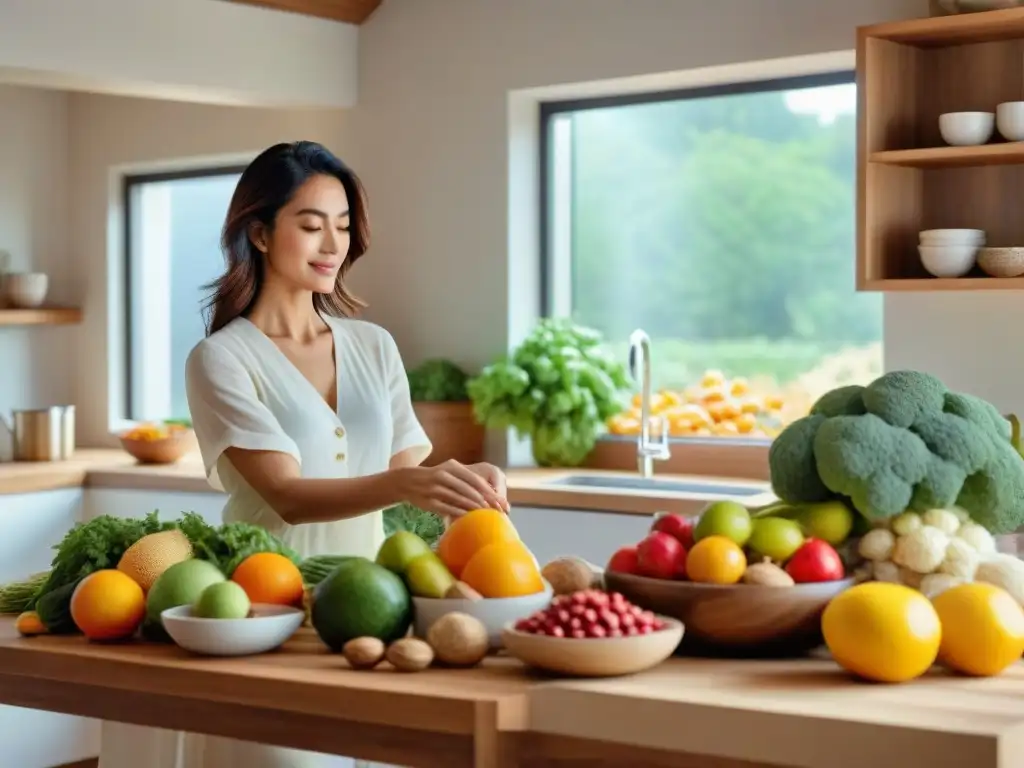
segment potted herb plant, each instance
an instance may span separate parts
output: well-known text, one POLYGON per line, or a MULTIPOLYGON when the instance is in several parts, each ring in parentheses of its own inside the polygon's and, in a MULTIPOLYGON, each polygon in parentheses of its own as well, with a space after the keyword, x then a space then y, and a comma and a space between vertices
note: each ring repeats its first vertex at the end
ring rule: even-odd
POLYGON ((433 450, 425 463, 429 465, 438 464, 448 459, 454 459, 462 463, 475 463, 483 460, 485 440, 485 428, 474 419, 472 404, 467 393, 468 374, 453 362, 442 359, 430 359, 407 372, 414 411, 433 445, 433 450))
POLYGON ((519 438, 530 437, 533 456, 539 466, 580 466, 591 451, 610 417, 621 411, 631 386, 627 368, 605 350, 601 333, 563 318, 550 318, 541 321, 513 352, 487 367, 466 384, 477 419, 488 428, 513 429, 519 438))

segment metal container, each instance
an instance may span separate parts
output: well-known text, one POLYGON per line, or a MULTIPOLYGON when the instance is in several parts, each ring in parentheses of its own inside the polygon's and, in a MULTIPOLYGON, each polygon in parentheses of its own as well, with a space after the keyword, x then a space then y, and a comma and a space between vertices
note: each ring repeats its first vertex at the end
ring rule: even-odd
POLYGON ((20 410, 14 410, 11 431, 13 438, 13 457, 15 461, 59 461, 71 458, 75 450, 75 407, 70 405, 45 408, 20 410))

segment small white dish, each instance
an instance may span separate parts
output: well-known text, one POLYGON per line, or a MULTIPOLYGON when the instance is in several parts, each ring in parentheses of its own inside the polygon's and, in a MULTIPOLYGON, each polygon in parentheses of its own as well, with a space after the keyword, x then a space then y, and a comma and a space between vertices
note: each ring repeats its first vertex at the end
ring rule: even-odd
POLYGON ((991 112, 972 111, 944 113, 939 118, 939 127, 941 136, 949 145, 958 146, 969 146, 985 144, 991 137, 994 129, 995 121, 995 114, 991 112))
POLYGON ((550 584, 545 581, 544 591, 530 595, 507 598, 487 598, 476 600, 460 599, 413 597, 414 613, 414 633, 417 637, 425 638, 430 626, 442 616, 454 612, 462 612, 480 620, 484 625, 488 633, 490 649, 493 651, 502 648, 502 632, 505 625, 531 615, 550 606, 553 596, 553 590, 550 584))
POLYGON ((1011 101, 998 104, 996 110, 996 126, 1000 135, 1008 141, 1019 141, 1024 140, 1024 101, 1011 101))
POLYGON ((935 277, 944 278, 960 277, 966 274, 974 267, 979 246, 970 244, 960 244, 956 245, 919 245, 918 249, 922 264, 927 272, 935 277))
POLYGON ((924 230, 919 233, 919 240, 921 245, 964 245, 969 244, 981 246, 986 243, 986 234, 984 230, 976 229, 950 228, 948 229, 940 229, 924 230))
POLYGON ((587 677, 607 677, 633 674, 655 667, 670 657, 679 645, 685 632, 683 622, 666 616, 657 616, 666 626, 649 634, 608 638, 562 638, 523 632, 515 629, 514 624, 507 625, 503 632, 503 642, 509 654, 526 665, 558 674, 587 677))
POLYGON ((304 621, 304 610, 290 606, 257 603, 252 605, 253 614, 250 618, 234 619, 199 618, 192 615, 192 605, 186 605, 167 609, 160 614, 165 629, 175 643, 186 650, 194 653, 213 656, 244 656, 268 652, 282 645, 297 631, 304 621))

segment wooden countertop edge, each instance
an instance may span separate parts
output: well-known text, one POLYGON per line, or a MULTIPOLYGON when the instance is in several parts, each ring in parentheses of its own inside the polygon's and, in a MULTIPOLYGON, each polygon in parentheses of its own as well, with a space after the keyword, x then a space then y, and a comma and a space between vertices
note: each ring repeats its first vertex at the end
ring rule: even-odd
MULTIPOLYGON (((207 482, 202 464, 197 455, 190 454, 174 465, 140 465, 120 450, 81 449, 68 462, 0 464, 0 495, 41 492, 76 487, 192 493, 217 493, 207 482)), ((635 477, 634 473, 620 473, 594 470, 522 469, 508 469, 509 499, 513 506, 568 509, 581 511, 649 515, 659 512, 695 513, 708 501, 708 495, 661 491, 553 485, 559 478, 568 475, 598 475, 621 474, 635 477)), ((688 479, 766 489, 764 493, 744 497, 743 502, 751 506, 767 503, 774 499, 763 482, 701 476, 688 479)), ((664 480, 685 480, 685 475, 659 475, 664 480)))

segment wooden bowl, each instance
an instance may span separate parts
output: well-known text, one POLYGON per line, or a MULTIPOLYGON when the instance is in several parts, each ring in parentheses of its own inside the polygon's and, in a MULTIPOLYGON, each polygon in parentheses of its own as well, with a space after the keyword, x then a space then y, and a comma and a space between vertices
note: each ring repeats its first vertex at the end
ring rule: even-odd
POLYGON ((802 656, 823 643, 820 622, 822 612, 832 598, 855 583, 854 577, 836 581, 781 587, 742 585, 728 586, 656 579, 608 571, 603 575, 608 592, 619 592, 631 602, 655 613, 676 618, 686 625, 686 634, 678 651, 685 654, 736 657, 779 657, 802 656))
POLYGON ((679 621, 667 616, 658 616, 667 625, 662 629, 649 634, 613 638, 587 639, 561 638, 522 632, 515 629, 513 623, 506 624, 501 637, 508 654, 529 666, 562 675, 585 677, 606 677, 633 674, 656 666, 671 656, 678 646, 684 634, 684 625, 679 621))
POLYGON ((178 461, 193 445, 193 435, 190 429, 176 429, 171 431, 167 437, 153 440, 134 439, 123 436, 119 437, 123 449, 141 463, 154 464, 169 464, 178 461))

